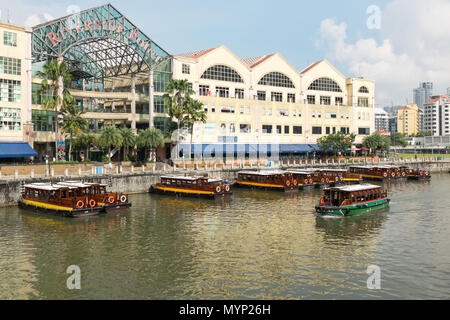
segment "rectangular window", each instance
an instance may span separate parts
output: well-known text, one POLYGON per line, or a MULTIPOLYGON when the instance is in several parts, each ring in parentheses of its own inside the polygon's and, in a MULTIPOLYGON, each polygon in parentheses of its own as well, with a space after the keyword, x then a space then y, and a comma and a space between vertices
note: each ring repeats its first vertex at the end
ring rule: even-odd
POLYGON ((224 113, 235 113, 235 109, 234 107, 226 106, 222 106, 221 108, 221 112, 224 113))
POLYGON ((311 95, 308 95, 307 98, 308 104, 314 105, 316 104, 315 101, 315 96, 311 95))
POLYGON ((20 131, 22 127, 21 120, 21 109, 11 108, 1 108, 0 106, 0 130, 16 131, 20 131))
POLYGON ((36 110, 32 110, 32 120, 34 128, 34 131, 39 132, 55 132, 56 112, 54 111, 36 110))
POLYGON ((236 131, 236 127, 234 123, 231 123, 230 126, 230 133, 235 133, 236 131))
POLYGON ((162 96, 154 96, 154 112, 156 113, 160 113, 164 114, 168 112, 168 111, 165 106, 164 100, 162 96))
POLYGON ((358 97, 358 106, 361 107, 368 107, 369 105, 369 100, 368 98, 358 97))
POLYGON ((22 60, 13 58, 5 57, 0 56, 0 74, 21 75, 21 61, 22 60))
POLYGON ((370 135, 370 128, 359 128, 358 133, 360 135, 370 135))
POLYGON ((229 88, 223 87, 216 87, 216 94, 218 97, 225 98, 229 98, 229 88))
POLYGON ((199 88, 199 95, 202 96, 209 96, 211 94, 209 86, 205 85, 200 85, 199 88))
POLYGON ((290 126, 285 126, 284 129, 284 134, 290 134, 290 126))
POLYGON ((302 126, 294 126, 293 129, 293 134, 300 135, 302 134, 302 126))
POLYGON ((182 73, 185 74, 190 74, 190 65, 186 64, 182 64, 182 73))
POLYGON ((331 127, 326 127, 326 135, 329 135, 331 133, 330 128, 331 127))
POLYGON ((287 98, 287 102, 290 103, 295 103, 296 101, 296 95, 294 94, 288 94, 287 98))
POLYGON ((257 93, 257 97, 259 101, 266 101, 266 92, 264 91, 258 91, 257 93))
POLYGON ((282 102, 282 93, 274 92, 272 92, 271 95, 271 101, 274 102, 282 102))
POLYGON ((263 125, 262 128, 262 132, 268 134, 272 134, 273 126, 271 125, 263 125))
POLYGON ((339 106, 343 106, 343 97, 336 97, 335 100, 335 105, 339 106))
POLYGON ((321 135, 322 133, 322 127, 312 127, 312 134, 317 135, 321 135))
POLYGON ((278 134, 282 134, 282 126, 280 125, 279 124, 276 128, 276 133, 278 134))
POLYGON ((249 124, 240 124, 240 133, 251 133, 251 125, 249 124))
POLYGON ((21 82, 19 81, 14 80, 0 79, 0 101, 9 102, 13 102, 20 103, 21 101, 21 82))
POLYGON ((350 132, 349 128, 347 127, 341 127, 340 132, 341 130, 341 133, 345 134, 349 134, 350 132))
POLYGON ((244 89, 235 89, 235 97, 238 99, 244 99, 244 89))
POLYGON ((331 97, 327 96, 321 96, 320 99, 320 104, 323 105, 331 105, 331 97))
POLYGON ((10 46, 17 47, 17 34, 12 32, 4 31, 4 45, 10 46))

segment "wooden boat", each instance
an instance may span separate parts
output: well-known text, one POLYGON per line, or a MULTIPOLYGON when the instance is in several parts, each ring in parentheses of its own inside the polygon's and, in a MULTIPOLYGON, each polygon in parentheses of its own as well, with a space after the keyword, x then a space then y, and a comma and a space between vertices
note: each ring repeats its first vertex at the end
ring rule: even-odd
POLYGON ((127 194, 121 193, 113 193, 107 192, 107 185, 101 184, 81 182, 77 181, 60 182, 59 185, 74 187, 82 189, 86 189, 86 193, 100 205, 104 208, 103 211, 107 213, 118 210, 127 209, 131 207, 131 203, 129 203, 129 198, 127 194))
POLYGON ((274 170, 270 171, 268 170, 266 171, 243 171, 238 173, 238 178, 235 184, 238 187, 267 189, 268 190, 288 191, 299 190, 299 181, 295 179, 291 173, 279 170, 274 170))
POLYGON ((424 170, 418 169, 413 169, 410 167, 406 166, 402 166, 398 168, 402 173, 403 174, 404 173, 408 180, 430 180, 432 176, 430 172, 424 170))
POLYGON ((319 169, 320 174, 325 178, 328 179, 329 183, 336 186, 338 185, 347 184, 359 184, 363 181, 362 176, 361 174, 351 173, 344 169, 319 169))
POLYGON ((397 168, 390 166, 352 166, 349 170, 350 173, 357 174, 361 175, 364 180, 377 180, 381 181, 386 180, 392 180, 401 178, 402 176, 400 172, 397 168))
POLYGON ((347 217, 374 210, 388 207, 390 202, 388 198, 387 193, 382 190, 382 187, 368 184, 361 185, 358 185, 335 187, 324 190, 324 197, 320 200, 320 204, 316 208, 316 213, 325 216, 336 216, 347 217))
POLYGON ((181 176, 173 175, 161 176, 161 182, 155 185, 151 186, 149 192, 158 194, 167 195, 198 197, 202 197, 214 199, 232 194, 231 185, 223 180, 215 178, 181 176))
POLYGON ((314 178, 314 172, 310 171, 302 170, 288 170, 285 172, 292 174, 294 181, 295 179, 298 183, 299 188, 302 189, 310 187, 315 187, 314 178))
POLYGON ((79 182, 62 182, 57 184, 41 183, 28 184, 24 186, 24 191, 19 201, 19 206, 23 208, 37 210, 46 213, 66 217, 80 217, 96 215, 102 213, 108 212, 113 208, 118 209, 127 208, 131 206, 128 202, 128 196, 123 194, 110 194, 106 193, 106 186, 97 184, 86 184, 79 182))

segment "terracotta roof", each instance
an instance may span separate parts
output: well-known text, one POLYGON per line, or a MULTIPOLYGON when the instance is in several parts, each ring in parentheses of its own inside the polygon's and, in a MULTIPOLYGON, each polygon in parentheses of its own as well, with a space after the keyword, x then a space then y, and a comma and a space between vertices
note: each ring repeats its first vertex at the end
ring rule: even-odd
POLYGON ((177 55, 180 56, 197 59, 198 58, 212 51, 217 48, 211 48, 209 49, 198 51, 181 54, 177 55))
POLYGON ((427 104, 430 103, 434 103, 439 101, 441 99, 432 99, 426 102, 427 104))
POLYGON ((272 53, 271 55, 267 55, 258 57, 254 57, 240 60, 250 68, 253 68, 260 64, 268 59, 274 55, 272 53))
POLYGON ((301 70, 301 74, 303 74, 307 72, 311 69, 313 68, 321 62, 322 62, 322 60, 320 61, 315 62, 302 71, 301 70))

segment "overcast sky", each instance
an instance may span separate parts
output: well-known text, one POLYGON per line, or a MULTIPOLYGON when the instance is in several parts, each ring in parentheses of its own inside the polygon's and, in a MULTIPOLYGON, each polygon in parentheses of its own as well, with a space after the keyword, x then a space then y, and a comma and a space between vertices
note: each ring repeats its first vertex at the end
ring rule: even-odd
MULTIPOLYGON (((450 0, 340 0, 293 1, 281 0, 276 1, 256 0, 174 0, 170 1, 138 0, 128 1, 119 0, 110 2, 156 42, 171 54, 175 54, 215 47, 224 44, 242 58, 257 56, 278 52, 300 71, 312 62, 326 58, 345 74, 350 77, 362 76, 376 81, 376 104, 381 107, 412 102, 412 91, 421 81, 433 81, 435 86, 435 94, 444 94, 450 85, 450 0), (374 5, 381 9, 378 20, 374 5)), ((73 12, 104 4, 108 1, 84 0, 77 1, 45 0, 38 1, 26 0, 0 0, 1 20, 5 21, 8 17, 16 24, 32 26, 50 19, 57 18, 73 12)))

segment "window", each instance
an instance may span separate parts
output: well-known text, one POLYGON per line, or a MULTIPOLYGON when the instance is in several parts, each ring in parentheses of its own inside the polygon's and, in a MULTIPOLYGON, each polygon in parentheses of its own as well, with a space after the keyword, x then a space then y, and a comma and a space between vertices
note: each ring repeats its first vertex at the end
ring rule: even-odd
POLYGON ((331 105, 331 98, 328 96, 321 96, 320 99, 320 104, 323 105, 331 105))
POLYGON ((329 78, 320 78, 316 80, 310 85, 310 86, 308 90, 320 91, 337 92, 342 92, 342 90, 338 84, 333 80, 329 78))
POLYGON ((296 98, 295 94, 288 94, 287 98, 287 102, 290 103, 294 103, 296 102, 296 98))
POLYGON ((368 88, 366 86, 362 86, 359 90, 359 93, 364 93, 368 94, 369 92, 368 88))
POLYGON ((271 95, 271 101, 274 102, 282 102, 282 93, 274 92, 272 92, 271 95))
POLYGON ((258 91, 257 93, 257 97, 259 101, 266 101, 266 92, 264 91, 258 91))
POLYGON ((251 125, 249 124, 240 124, 240 133, 251 133, 251 125))
POLYGON ((358 97, 358 106, 361 107, 368 107, 369 105, 369 100, 368 98, 358 97))
POLYGON ((267 74, 260 80, 258 84, 260 85, 264 85, 278 87, 291 88, 295 88, 295 87, 291 80, 285 75, 281 73, 277 72, 272 72, 268 74, 267 74))
POLYGON ((199 95, 202 96, 209 96, 211 93, 209 89, 209 86, 204 85, 200 85, 199 88, 199 95))
POLYGON ((162 96, 154 96, 154 112, 157 113, 167 113, 168 111, 165 106, 165 104, 164 100, 162 96))
POLYGON ((300 135, 302 134, 302 126, 294 126, 293 129, 293 134, 300 135))
POLYGON ((9 102, 16 102, 20 103, 21 101, 21 82, 19 81, 3 79, 0 79, 0 101, 9 102))
POLYGON ((331 133, 330 128, 331 127, 326 127, 326 135, 329 135, 331 133))
POLYGON ((285 126, 284 129, 284 134, 290 134, 290 126, 285 126))
POLYGON ((322 133, 322 127, 312 127, 312 134, 317 135, 321 135, 322 133))
POLYGON ((244 107, 240 107, 240 114, 243 115, 245 111, 244 107))
POLYGON ((263 125, 262 128, 262 132, 268 134, 272 134, 273 126, 271 125, 263 125))
POLYGON ((20 131, 22 127, 21 122, 21 109, 11 108, 1 108, 0 106, 0 130, 19 131, 20 131))
POLYGON ((190 65, 186 64, 182 64, 182 73, 185 74, 190 74, 190 65))
POLYGON ((279 134, 283 133, 282 132, 282 126, 281 125, 277 125, 276 129, 276 133, 279 134))
POLYGON ((315 96, 309 95, 307 97, 308 104, 314 105, 315 103, 315 96))
POLYGON ((347 127, 341 127, 340 132, 341 130, 341 133, 345 134, 349 134, 350 132, 349 128, 347 127))
POLYGON ((359 128, 358 133, 360 135, 370 135, 370 128, 359 128))
POLYGON ((216 95, 219 97, 225 98, 229 98, 229 88, 223 87, 216 87, 216 95))
POLYGON ((32 120, 34 128, 34 131, 39 132, 55 132, 56 112, 54 111, 36 110, 32 110, 32 120))
POLYGON ((235 133, 236 132, 236 128, 234 123, 233 123, 231 124, 230 125, 230 133, 235 133))
POLYGON ((214 113, 215 113, 216 109, 215 106, 211 106, 211 112, 214 113))
POLYGON ((2 73, 6 74, 15 75, 21 75, 21 61, 22 60, 13 58, 3 57, 0 56, 0 74, 2 73))
POLYGON ((326 118, 329 119, 335 119, 337 118, 337 114, 335 113, 326 113, 326 118))
POLYGON ((4 31, 4 45, 10 46, 17 47, 17 34, 12 32, 4 31))
POLYGON ((240 83, 244 83, 240 75, 234 70, 229 67, 222 65, 215 65, 206 70, 201 77, 201 79, 205 79, 223 81, 240 83))
POLYGON ((225 123, 222 123, 220 126, 220 132, 222 133, 226 133, 226 127, 227 127, 225 123))
POLYGON ((335 105, 339 106, 343 106, 343 97, 336 97, 335 100, 335 105))
POLYGON ((222 106, 221 108, 221 112, 224 113, 235 113, 235 109, 234 107, 226 106, 222 106))
POLYGON ((238 99, 244 99, 244 89, 235 89, 235 97, 238 99))

